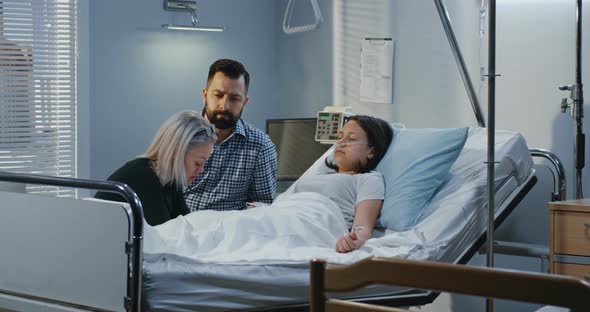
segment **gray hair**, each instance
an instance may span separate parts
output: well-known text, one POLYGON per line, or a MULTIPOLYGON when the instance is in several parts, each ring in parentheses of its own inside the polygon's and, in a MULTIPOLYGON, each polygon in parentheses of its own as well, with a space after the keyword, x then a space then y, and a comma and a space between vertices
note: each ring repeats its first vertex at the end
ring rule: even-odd
POLYGON ((186 152, 195 147, 215 142, 217 138, 215 134, 213 126, 194 111, 183 111, 173 115, 161 126, 144 154, 140 156, 151 160, 155 171, 159 178, 162 185, 173 184, 183 188, 187 186, 187 177, 184 163, 186 152))

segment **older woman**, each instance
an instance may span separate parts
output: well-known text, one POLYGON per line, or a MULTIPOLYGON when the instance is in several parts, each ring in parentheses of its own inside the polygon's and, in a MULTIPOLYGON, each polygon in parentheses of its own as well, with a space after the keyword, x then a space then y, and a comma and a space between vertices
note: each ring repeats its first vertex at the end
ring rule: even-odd
MULTIPOLYGON (((216 137, 213 127, 197 113, 192 111, 184 111, 176 114, 169 118, 159 129, 145 153, 137 158, 128 162, 109 176, 108 180, 121 182, 130 186, 137 194, 142 203, 144 216, 148 224, 154 226, 165 222, 178 216, 189 213, 183 194, 183 189, 188 185, 202 172, 205 163, 211 153, 216 137)), ((95 197, 101 199, 120 201, 125 201, 120 195, 104 192, 98 192, 95 197)))

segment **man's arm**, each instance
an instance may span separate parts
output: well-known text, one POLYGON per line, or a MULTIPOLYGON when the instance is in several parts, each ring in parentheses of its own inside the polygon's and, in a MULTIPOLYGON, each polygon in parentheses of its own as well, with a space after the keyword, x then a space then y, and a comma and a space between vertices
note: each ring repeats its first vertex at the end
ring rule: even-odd
POLYGON ((268 139, 264 141, 265 144, 260 153, 255 168, 254 167, 253 179, 248 194, 247 202, 257 202, 272 203, 276 193, 277 173, 277 155, 275 145, 268 139))

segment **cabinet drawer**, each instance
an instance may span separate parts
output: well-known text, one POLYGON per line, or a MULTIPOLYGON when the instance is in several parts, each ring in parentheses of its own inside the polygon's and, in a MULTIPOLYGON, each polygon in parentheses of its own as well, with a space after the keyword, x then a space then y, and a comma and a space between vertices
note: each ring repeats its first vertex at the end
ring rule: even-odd
POLYGON ((578 212, 569 212, 555 211, 553 220, 554 224, 554 231, 553 235, 554 245, 554 253, 575 255, 590 256, 590 214, 578 212))
POLYGON ((583 279, 586 277, 590 277, 590 265, 586 265, 574 264, 554 262, 553 265, 553 269, 552 273, 558 274, 567 275, 583 279))

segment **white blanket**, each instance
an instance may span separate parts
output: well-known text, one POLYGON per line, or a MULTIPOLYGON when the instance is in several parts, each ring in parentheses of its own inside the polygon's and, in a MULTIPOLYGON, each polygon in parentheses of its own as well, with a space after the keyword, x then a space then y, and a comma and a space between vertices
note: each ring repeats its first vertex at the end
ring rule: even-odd
POLYGON ((176 218, 158 226, 152 227, 146 224, 144 234, 145 238, 144 253, 149 257, 157 255, 172 255, 176 258, 188 258, 189 262, 225 264, 253 264, 258 263, 271 264, 306 263, 314 257, 321 257, 332 263, 350 263, 372 255, 394 255, 405 257, 415 251, 415 244, 395 243, 384 250, 383 241, 377 249, 370 241, 358 251, 346 254, 336 253, 335 248, 338 238, 348 232, 343 216, 336 204, 326 196, 316 193, 297 193, 280 197, 272 205, 239 211, 200 211, 176 218))

